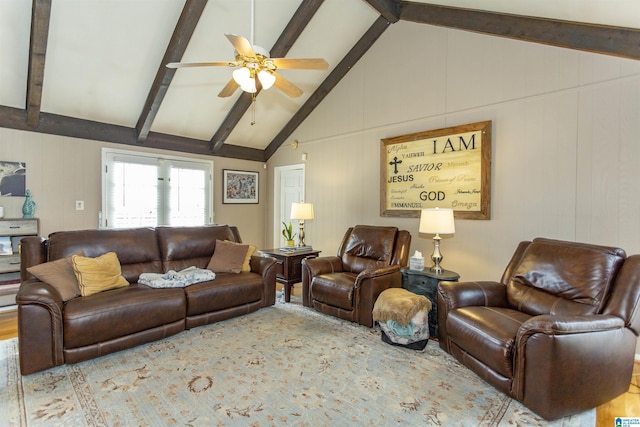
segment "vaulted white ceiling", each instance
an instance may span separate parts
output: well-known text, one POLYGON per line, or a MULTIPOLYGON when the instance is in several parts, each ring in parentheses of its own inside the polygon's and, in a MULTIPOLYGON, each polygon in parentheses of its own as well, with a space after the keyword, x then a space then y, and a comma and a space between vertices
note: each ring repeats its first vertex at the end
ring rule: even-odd
MULTIPOLYGON (((199 152, 253 159, 265 159, 281 141, 282 132, 295 126, 323 96, 312 94, 320 87, 323 93, 332 88, 341 72, 339 65, 383 15, 387 19, 407 2, 392 0, 255 0, 255 10, 250 0, 34 0, 1 0, 0 10, 0 126, 129 143, 138 139, 143 144, 148 131, 150 144, 167 148, 176 136, 177 150, 199 152), (278 70, 281 74, 305 92, 298 98, 291 98, 275 88, 259 92, 255 103, 241 103, 243 94, 239 89, 228 99, 216 95, 231 78, 232 68, 223 67, 187 68, 168 73, 164 66, 168 49, 182 37, 189 37, 178 60, 184 62, 233 61, 235 50, 223 34, 229 33, 242 35, 268 50, 272 49, 291 22, 303 28, 286 53, 289 58, 325 58, 329 64, 328 71, 278 70), (32 10, 50 10, 41 87, 36 73, 29 78, 30 60, 37 64, 38 48, 31 44, 32 10), (183 8, 200 7, 201 13, 191 35, 174 36, 183 8), (295 19, 296 12, 310 5, 318 8, 309 20, 295 19), (29 90, 36 94, 41 89, 38 105, 30 105, 29 90), (235 146, 235 151, 211 151, 214 146, 235 146), (31 107, 38 122, 28 124, 27 113, 31 107), (74 126, 84 130, 75 135, 74 126)), ((422 0, 415 3, 453 7, 636 29, 640 29, 640 2, 636 0, 422 0)))

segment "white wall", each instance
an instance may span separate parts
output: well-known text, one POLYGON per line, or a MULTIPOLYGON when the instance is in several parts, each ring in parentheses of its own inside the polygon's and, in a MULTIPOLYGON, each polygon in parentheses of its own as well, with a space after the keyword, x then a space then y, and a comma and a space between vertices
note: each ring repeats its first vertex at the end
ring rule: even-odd
MULTIPOLYGON (((400 22, 392 25, 373 47, 291 137, 301 143, 294 151, 287 141, 268 162, 270 172, 276 166, 300 163, 302 153, 307 153, 306 201, 314 203, 316 219, 305 222, 306 241, 327 255, 334 255, 346 227, 356 224, 393 224, 412 232, 412 250, 420 250, 428 257, 432 250, 432 236, 418 234, 418 219, 380 217, 380 139, 384 138, 486 120, 493 120, 491 220, 456 220, 456 235, 442 238, 443 267, 459 272, 462 280, 498 280, 519 241, 540 236, 620 246, 630 254, 640 252, 640 143, 640 62, 418 24, 400 22)), ((273 227, 272 206, 267 207, 267 227, 273 227)))
MULTIPOLYGON (((26 185, 31 192, 36 205, 35 216, 40 219, 40 234, 44 236, 56 231, 98 228, 98 213, 101 209, 101 147, 108 147, 129 150, 163 153, 162 150, 154 150, 117 144, 109 144, 87 140, 0 128, 0 161, 26 162, 27 170, 26 185), (75 200, 85 200, 85 211, 75 211, 75 200)), ((268 195, 266 189, 266 174, 263 163, 215 157, 209 157, 164 151, 170 154, 182 157, 205 158, 214 162, 214 217, 216 223, 237 225, 244 242, 263 247, 265 242, 264 206, 268 195), (259 204, 222 204, 222 169, 250 170, 260 172, 259 204)), ((5 218, 21 218, 24 197, 0 197, 0 206, 5 206, 5 218)))

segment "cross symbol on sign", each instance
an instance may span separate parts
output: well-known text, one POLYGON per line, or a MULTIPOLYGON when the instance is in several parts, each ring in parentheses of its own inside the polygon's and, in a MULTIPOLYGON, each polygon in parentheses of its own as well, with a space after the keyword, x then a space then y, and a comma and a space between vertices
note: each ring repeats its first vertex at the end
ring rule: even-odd
POLYGON ((394 159, 391 163, 390 161, 389 164, 394 166, 394 174, 397 174, 398 172, 397 164, 402 163, 402 160, 398 160, 397 157, 394 157, 394 159))

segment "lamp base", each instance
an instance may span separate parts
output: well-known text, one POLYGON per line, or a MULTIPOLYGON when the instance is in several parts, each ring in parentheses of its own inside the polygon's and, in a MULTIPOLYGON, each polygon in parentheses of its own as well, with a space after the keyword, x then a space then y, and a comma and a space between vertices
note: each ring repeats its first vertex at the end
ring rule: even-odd
POLYGON ((440 251, 440 242, 441 238, 438 233, 434 238, 434 251, 431 258, 434 263, 430 270, 437 273, 442 273, 443 270, 440 264, 443 258, 443 257, 440 251))
POLYGON ((304 220, 300 220, 299 223, 299 242, 298 247, 302 248, 306 246, 305 243, 304 223, 304 220))

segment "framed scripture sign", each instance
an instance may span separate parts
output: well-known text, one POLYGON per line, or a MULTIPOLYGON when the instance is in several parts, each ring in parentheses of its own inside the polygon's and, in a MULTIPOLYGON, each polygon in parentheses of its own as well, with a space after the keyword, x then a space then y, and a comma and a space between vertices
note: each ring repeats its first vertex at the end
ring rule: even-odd
POLYGON ((224 169, 223 172, 223 203, 228 204, 258 204, 258 190, 259 172, 228 170, 224 169))
POLYGON ((389 217, 419 217, 422 208, 453 208, 456 218, 475 219, 490 219, 491 149, 491 120, 465 125, 410 134, 381 140, 381 215, 389 217))

